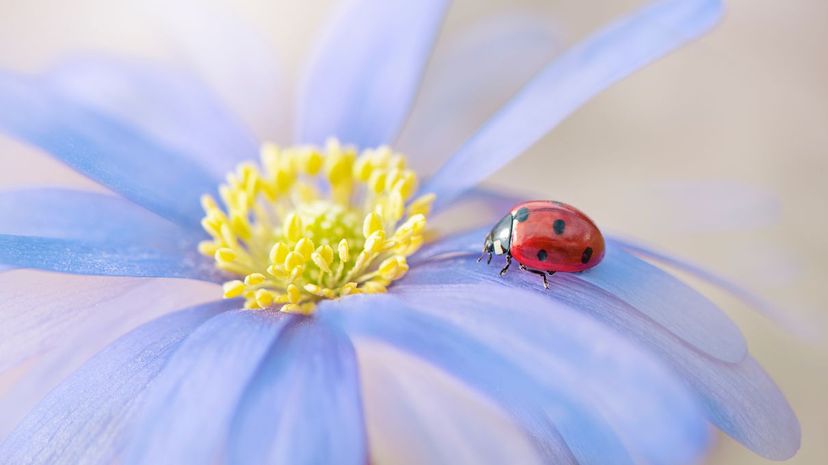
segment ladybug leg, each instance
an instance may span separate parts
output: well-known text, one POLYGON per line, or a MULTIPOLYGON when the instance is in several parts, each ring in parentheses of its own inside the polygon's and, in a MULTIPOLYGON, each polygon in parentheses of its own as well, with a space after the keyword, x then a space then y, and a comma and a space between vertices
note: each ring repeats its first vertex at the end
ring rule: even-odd
POLYGON ((493 255, 490 251, 488 254, 488 257, 486 263, 488 265, 490 264, 492 259, 493 255))
POLYGON ((536 274, 542 277, 543 283, 545 289, 549 289, 549 286, 547 276, 545 272, 537 270, 527 268, 527 267, 521 264, 520 269, 521 267, 521 270, 536 274))
POLYGON ((506 265, 502 268, 500 272, 500 276, 503 276, 511 265, 512 259, 511 255, 506 255, 506 265))

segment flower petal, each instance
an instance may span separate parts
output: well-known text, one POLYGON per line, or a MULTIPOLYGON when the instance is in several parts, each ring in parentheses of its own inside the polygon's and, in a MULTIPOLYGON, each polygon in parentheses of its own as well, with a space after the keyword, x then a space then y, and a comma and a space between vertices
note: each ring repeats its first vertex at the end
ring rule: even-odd
POLYGON ((31 268, 75 274, 118 276, 186 278, 216 281, 222 280, 210 263, 194 250, 173 253, 169 250, 151 249, 145 247, 111 245, 79 240, 0 234, 0 263, 21 268, 31 268))
MULTIPOLYGON (((654 322, 699 350, 724 361, 737 362, 743 359, 747 352, 746 342, 738 328, 717 306, 701 294, 668 273, 627 253, 610 242, 601 265, 581 273, 563 273, 552 278, 553 282, 583 281, 590 284, 596 290, 610 294, 622 300, 654 322)), ((478 254, 487 229, 481 229, 454 236, 446 240, 436 242, 423 248, 410 263, 415 264, 442 256, 474 256, 478 254)), ((495 279, 497 273, 492 270, 471 265, 469 271, 477 275, 486 275, 486 279, 495 279)), ((611 322, 629 318, 625 325, 637 321, 638 317, 605 314, 600 317, 611 322)))
POLYGON ((169 249, 188 236, 193 248, 201 236, 180 227, 122 198, 110 195, 59 188, 35 188, 7 191, 0 191, 0 234, 35 236, 47 238, 81 239, 97 243, 116 245, 143 245, 147 247, 169 249))
POLYGON ((252 378, 259 364, 278 334, 292 318, 286 314, 262 311, 237 311, 225 313, 209 320, 184 341, 147 392, 147 402, 131 438, 124 464, 178 465, 185 463, 212 463, 218 456, 228 433, 235 406, 252 378))
POLYGON ((415 286, 411 288, 400 286, 394 289, 408 304, 434 317, 453 323, 493 347, 502 347, 504 355, 528 372, 565 390, 571 390, 570 396, 583 398, 583 402, 606 418, 619 434, 632 455, 649 464, 694 463, 708 449, 708 426, 699 406, 674 373, 662 365, 655 357, 586 315, 563 304, 520 289, 479 284, 475 285, 415 286))
MULTIPOLYGON (((389 465, 453 465, 457 464, 498 465, 509 463, 524 465, 539 465, 544 463, 534 445, 515 421, 492 401, 440 369, 422 360, 395 349, 388 344, 364 341, 355 341, 363 388, 368 439, 371 446, 371 462, 389 465)), ((575 462, 567 452, 563 452, 569 460, 556 462, 556 465, 571 465, 575 462)))
POLYGON ((431 60, 410 116, 395 145, 401 152, 411 155, 410 161, 415 171, 422 175, 432 174, 491 115, 512 96, 560 51, 560 38, 548 19, 528 12, 502 12, 496 15, 486 18, 453 37, 442 38, 431 60))
POLYGON ((546 67, 480 129, 424 186, 422 191, 437 193, 435 209, 441 209, 463 192, 483 180, 529 147, 593 96, 610 85, 710 28, 720 16, 722 6, 718 0, 660 0, 610 26, 564 54, 546 67))
POLYGON ((159 144, 119 121, 59 95, 49 89, 49 84, 41 79, 27 77, 0 70, 0 131, 5 131, 48 152, 76 170, 156 213, 186 227, 197 229, 203 215, 199 200, 201 194, 215 192, 219 179, 188 158, 159 144))
POLYGON ((558 384, 539 379, 515 364, 501 353, 453 326, 423 313, 410 309, 399 299, 391 295, 352 296, 339 301, 326 301, 319 306, 318 317, 341 326, 354 338, 364 337, 382 341, 424 359, 459 378, 473 388, 492 398, 513 415, 536 443, 539 451, 552 463, 568 463, 570 458, 568 448, 579 464, 622 464, 633 463, 624 446, 605 419, 595 413, 583 399, 575 398, 558 384))
POLYGON ((45 78, 57 93, 75 102, 130 125, 166 146, 175 148, 218 177, 222 177, 240 162, 256 158, 258 151, 256 138, 230 114, 198 77, 147 62, 133 61, 97 55, 84 55, 67 60, 46 74, 45 78))
POLYGON ((808 327, 806 322, 800 321, 793 316, 763 299, 754 293, 733 282, 728 279, 706 270, 699 266, 686 260, 652 248, 638 242, 613 236, 608 238, 609 242, 631 253, 655 260, 661 263, 691 274, 702 280, 727 292, 751 308, 759 312, 768 318, 797 334, 813 337, 813 328, 808 327))
POLYGON ((747 353, 746 342, 739 329, 715 304, 701 294, 664 271, 627 253, 620 248, 609 244, 603 261, 600 266, 586 271, 573 278, 582 280, 621 299, 688 343, 721 360, 734 363, 743 359, 747 353))
POLYGON ((227 307, 225 301, 193 308, 166 316, 145 325, 125 336, 92 359, 44 399, 0 446, 0 464, 39 464, 48 465, 90 463, 112 463, 122 448, 125 438, 126 423, 140 405, 139 399, 147 386, 160 371, 175 349, 186 336, 205 321, 227 307))
POLYGON ((713 358, 692 347, 616 296, 600 290, 585 280, 572 276, 555 275, 547 291, 538 283, 538 277, 527 273, 508 273, 501 279, 495 270, 467 257, 453 257, 414 265, 401 283, 407 286, 418 285, 422 287, 451 284, 472 284, 501 285, 510 288, 528 289, 549 299, 561 301, 588 314, 649 348, 685 379, 701 400, 709 419, 725 432, 755 452, 767 458, 782 459, 792 456, 799 447, 800 431, 797 419, 781 392, 749 355, 737 363, 729 363, 713 358))
POLYGON ((306 74, 298 105, 297 138, 300 143, 322 143, 329 137, 337 137, 344 142, 369 147, 392 142, 402 124, 411 105, 447 6, 446 0, 426 0, 415 2, 400 0, 353 0, 345 5, 324 38, 306 74))
POLYGON ((153 277, 180 277, 213 280, 218 278, 210 262, 197 252, 198 233, 180 227, 120 197, 58 188, 52 189, 35 189, 0 192, 0 215, 4 220, 0 228, 0 264, 80 274, 153 277))
POLYGON ((345 334, 309 319, 291 325, 282 332, 265 357, 255 377, 239 403, 231 428, 228 450, 228 462, 235 464, 316 464, 329 463, 360 465, 367 463, 367 450, 361 404, 359 376, 353 347, 345 334))

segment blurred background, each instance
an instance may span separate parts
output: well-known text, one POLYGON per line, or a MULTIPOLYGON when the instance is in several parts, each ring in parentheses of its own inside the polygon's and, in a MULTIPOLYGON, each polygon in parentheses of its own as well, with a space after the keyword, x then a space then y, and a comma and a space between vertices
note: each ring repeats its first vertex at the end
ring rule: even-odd
MULTIPOLYGON (((560 199, 579 206, 607 230, 635 237, 700 264, 755 291, 781 309, 783 322, 772 322, 729 298, 710 291, 746 333, 752 353, 778 382, 798 413, 803 429, 802 449, 790 464, 828 464, 828 346, 824 311, 828 298, 828 207, 828 129, 828 1, 730 0, 724 21, 710 34, 627 79, 596 98, 487 183, 524 196, 560 199)), ((334 2, 317 0, 299 2, 254 0, 198 2, 199 9, 181 2, 131 4, 99 0, 0 0, 0 66, 24 70, 41 70, 70 52, 95 50, 170 61, 191 47, 207 45, 222 54, 220 37, 198 36, 201 5, 251 27, 273 49, 281 77, 269 96, 276 107, 272 121, 250 118, 260 136, 277 139, 286 134, 292 92, 303 63, 334 2)), ((429 83, 441 78, 439 70, 476 30, 491 30, 493 18, 524 18, 538 33, 523 46, 537 48, 538 66, 567 45, 639 3, 628 1, 457 0, 453 6, 433 58, 418 105, 439 97, 429 93, 429 83)), ((33 183, 89 185, 85 181, 24 146, 0 135, 0 165, 16 167, 0 173, 0 187, 33 183)), ((723 436, 709 457, 710 464, 741 465, 768 463, 723 436)), ((400 146, 429 135, 414 122, 403 130, 400 146)), ((514 90, 507 81, 502 90, 504 97, 514 90)))

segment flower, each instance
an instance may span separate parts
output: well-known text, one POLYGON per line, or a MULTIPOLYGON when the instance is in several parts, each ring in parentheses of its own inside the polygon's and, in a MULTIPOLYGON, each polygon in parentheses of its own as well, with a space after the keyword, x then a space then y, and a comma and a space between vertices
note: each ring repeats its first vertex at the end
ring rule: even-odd
MULTIPOLYGON (((0 72, 0 128, 46 151, 119 195, 60 189, 12 190, 1 195, 0 264, 108 278, 4 274, 0 370, 33 360, 30 374, 24 368, 14 394, 45 383, 83 358, 83 346, 123 333, 44 397, 0 446, 0 463, 355 463, 501 463, 662 464, 694 462, 709 444, 708 421, 765 458, 789 458, 799 445, 799 424, 783 396, 751 356, 738 329, 712 302, 639 255, 668 262, 673 259, 611 237, 603 264, 583 274, 558 274, 547 292, 530 276, 512 272, 503 278, 475 262, 485 230, 474 230, 418 244, 431 194, 432 217, 482 197, 492 209, 475 211, 481 219, 495 220, 512 200, 473 188, 600 90, 711 27, 720 14, 719 2, 708 0, 660 0, 606 28, 546 66, 465 144, 415 194, 404 164, 383 165, 374 179, 358 169, 357 149, 321 145, 331 136, 384 159, 410 105, 446 6, 443 1, 399 2, 360 0, 342 16, 323 42, 300 96, 296 149, 263 148, 263 168, 242 164, 218 192, 219 176, 255 153, 255 143, 196 80, 183 84, 160 71, 101 61, 35 77, 0 72), (149 115, 166 115, 165 125, 120 114, 70 77, 97 75, 92 88, 108 79, 164 104, 149 115), (123 277, 158 277, 225 282, 224 295, 247 298, 204 303, 167 313, 189 289, 186 282, 130 280, 123 277), (288 194, 297 196, 272 228, 259 228, 270 215, 248 216, 255 202, 251 193, 273 202, 288 194), (317 173, 327 161, 328 201, 312 185, 295 186, 294 173, 317 173), (362 211, 345 199, 355 179, 376 187, 362 211), (359 270, 349 279, 338 279, 331 268, 340 265, 359 270), (57 338, 80 350, 49 354, 57 338), (407 198, 423 199, 408 204, 410 228, 398 224, 407 198), (360 268, 350 252, 367 252, 360 268), (308 230, 317 219, 331 225, 308 230), (204 140, 182 137, 187 130, 204 140)), ((22 397, 9 396, 3 405, 5 415, 22 397)))

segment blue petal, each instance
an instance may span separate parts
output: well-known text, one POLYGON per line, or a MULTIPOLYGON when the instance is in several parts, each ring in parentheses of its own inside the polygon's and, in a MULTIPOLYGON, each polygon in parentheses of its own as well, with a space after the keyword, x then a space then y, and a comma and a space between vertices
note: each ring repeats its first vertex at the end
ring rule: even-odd
POLYGON ((201 306, 169 315, 147 324, 130 333, 93 358, 43 400, 0 446, 0 464, 18 465, 24 463, 50 465, 88 463, 113 463, 124 445, 127 422, 139 408, 141 395, 183 339, 202 323, 228 306, 225 301, 201 306))
POLYGON ((199 199, 201 194, 214 192, 218 184, 218 177, 211 174, 190 159, 144 136, 128 125, 57 94, 49 89, 49 83, 36 78, 29 78, 0 70, 0 129, 43 149, 81 173, 121 194, 125 197, 172 221, 197 230, 202 214, 199 199))
POLYGON ((550 290, 544 290, 537 276, 526 273, 509 273, 503 278, 498 277, 497 270, 476 262, 472 257, 438 259, 414 265, 401 283, 410 286, 419 285, 419 292, 426 292, 426 287, 450 284, 474 284, 499 285, 530 290, 550 299, 567 303, 614 328, 619 332, 643 344, 659 356, 685 380, 701 400, 709 419, 725 432, 755 452, 767 458, 782 459, 792 456, 799 447, 800 431, 797 419, 781 392, 749 355, 737 363, 728 363, 712 357, 689 345, 622 300, 573 275, 556 275, 550 282, 550 290))
POLYGON ((809 336, 813 334, 813 328, 808 327, 807 323, 796 319, 790 312, 786 312, 736 283, 728 279, 706 270, 699 266, 686 260, 652 248, 635 241, 614 237, 608 237, 609 242, 631 253, 652 259, 690 274, 730 294, 741 301, 749 307, 754 309, 773 321, 798 334, 809 336))
POLYGON ((426 0, 415 2, 403 0, 353 0, 344 6, 336 21, 321 42, 320 47, 308 70, 298 104, 297 140, 303 143, 323 143, 327 137, 338 137, 342 142, 367 147, 391 142, 403 123, 418 87, 424 67, 430 53, 447 6, 446 0, 426 0))
POLYGON ((789 459, 795 455, 801 445, 801 429, 796 416, 785 397, 774 382, 753 357, 749 356, 737 365, 704 358, 690 359, 682 374, 690 381, 692 387, 700 393, 711 421, 723 431, 756 453, 767 459, 781 461, 789 459))
POLYGON ((746 341, 737 327, 722 310, 701 294, 664 271, 627 253, 610 242, 607 246, 605 258, 601 265, 573 277, 584 281, 621 299, 690 344, 721 360, 734 363, 743 359, 747 353, 746 341))
POLYGON ((278 334, 292 318, 285 314, 261 311, 237 311, 223 314, 209 320, 184 341, 147 392, 147 403, 137 424, 127 451, 125 463, 129 465, 142 464, 160 465, 201 464, 213 463, 221 452, 237 404, 245 389, 252 379, 259 364, 278 334))
POLYGON ((541 379, 517 365, 503 353, 490 347, 456 327, 426 314, 410 309, 399 299, 389 295, 377 296, 357 296, 333 302, 327 301, 320 305, 318 312, 320 318, 341 326, 354 337, 366 337, 384 342, 422 358, 450 373, 498 402, 508 411, 512 413, 536 443, 539 449, 552 463, 567 462, 569 457, 559 455, 568 448, 580 464, 629 464, 633 462, 619 438, 604 418, 592 410, 591 405, 558 384, 547 379, 541 379), (562 438, 566 446, 560 443, 562 438))
MULTIPOLYGON (((582 273, 566 273, 555 276, 552 281, 582 281, 590 284, 596 291, 610 294, 624 301, 638 312, 696 348, 724 361, 737 362, 743 359, 747 352, 746 343, 737 326, 710 300, 666 272, 627 253, 612 243, 608 243, 605 257, 599 266, 582 273)), ((481 229, 458 235, 446 240, 436 242, 425 247, 410 261, 414 264, 441 256, 466 256, 478 254, 487 230, 481 229)), ((482 272, 490 278, 497 274, 479 266, 474 273, 482 272)), ((608 321, 616 321, 622 316, 616 315, 604 315, 608 321)), ((626 325, 640 318, 636 315, 629 315, 626 325)))
POLYGON ((512 96, 561 50, 562 43, 549 18, 527 12, 508 12, 504 11, 480 21, 461 33, 440 39, 440 45, 431 59, 411 114, 394 146, 402 152, 412 156, 409 161, 419 175, 430 175, 445 162, 480 125, 512 96))
POLYGON ((128 201, 114 196, 63 189, 32 189, 0 193, 0 215, 5 219, 0 228, 0 264, 81 274, 154 277, 179 277, 214 280, 219 278, 209 260, 197 253, 198 233, 180 227, 128 201))
POLYGON ((74 274, 118 276, 186 278, 221 282, 221 277, 210 263, 193 248, 188 251, 182 250, 176 253, 169 250, 148 248, 143 246, 123 246, 103 244, 80 240, 0 234, 0 263, 21 268, 32 268, 74 274))
POLYGON ((203 234, 194 234, 122 198, 110 195, 59 188, 36 188, 0 192, 0 218, 4 218, 0 226, 0 234, 35 236, 47 238, 78 239, 109 245, 142 245, 146 247, 170 249, 182 242, 188 242, 190 247, 194 246, 203 234))
POLYGON ((644 463, 657 464, 692 463, 706 451, 708 443, 708 426, 699 407, 675 374, 658 363, 654 356, 640 349, 598 322, 567 306, 524 290, 480 285, 433 286, 424 291, 423 286, 397 287, 406 302, 430 315, 453 323, 486 342, 491 347, 504 347, 506 356, 540 379, 545 379, 574 396, 582 396, 584 404, 590 405, 607 419, 619 433, 633 456, 642 458, 644 463))
POLYGON ((153 63, 91 55, 78 57, 65 61, 44 76, 56 92, 72 101, 123 122, 144 133, 166 146, 174 148, 217 176, 223 176, 240 162, 257 157, 258 149, 255 137, 228 112, 205 85, 197 77, 175 70, 164 68, 153 63))
POLYGON ((593 96, 638 69, 710 28, 720 16, 721 6, 718 0, 661 0, 618 22, 570 50, 545 68, 496 114, 424 185, 422 192, 433 192, 437 194, 435 209, 443 208, 460 194, 486 178, 529 147, 593 96))
POLYGON ((345 335, 307 318, 286 328, 266 355, 262 364, 239 404, 232 425, 228 448, 228 462, 235 464, 323 464, 362 465, 367 463, 367 456, 358 371, 353 347, 345 335))

